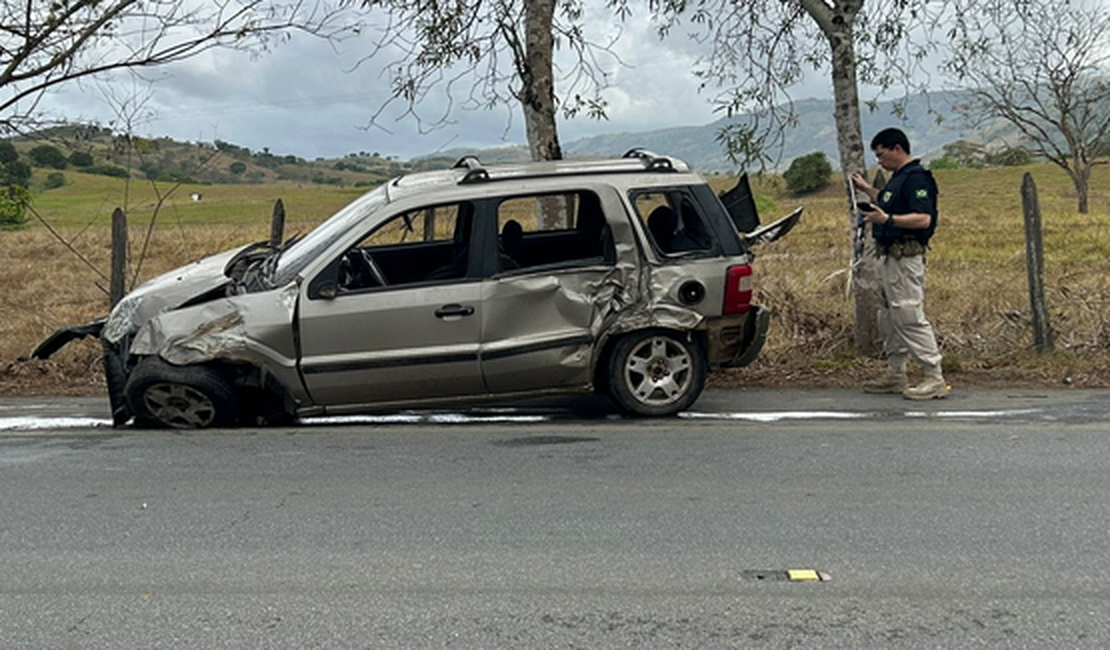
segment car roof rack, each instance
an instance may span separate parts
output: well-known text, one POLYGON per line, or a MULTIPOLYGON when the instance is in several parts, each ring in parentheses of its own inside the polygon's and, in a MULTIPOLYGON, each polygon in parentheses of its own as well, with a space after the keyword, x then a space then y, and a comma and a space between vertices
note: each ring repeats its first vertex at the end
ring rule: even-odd
POLYGON ((625 153, 622 158, 629 159, 629 158, 642 160, 645 168, 646 169, 660 171, 675 171, 673 160, 669 157, 660 155, 643 148, 632 148, 625 153))
POLYGON ((667 156, 657 154, 642 148, 633 148, 618 159, 573 161, 560 160, 543 163, 528 163, 516 165, 501 165, 487 169, 475 155, 467 155, 460 158, 451 166, 452 170, 467 170, 463 177, 455 182, 459 185, 536 178, 613 173, 614 174, 649 171, 673 173, 683 171, 689 171, 689 167, 683 161, 667 156))
POLYGON ((468 171, 459 182, 459 184, 469 184, 488 181, 490 180, 490 175, 476 155, 465 155, 457 160, 452 167, 452 169, 467 169, 468 171))

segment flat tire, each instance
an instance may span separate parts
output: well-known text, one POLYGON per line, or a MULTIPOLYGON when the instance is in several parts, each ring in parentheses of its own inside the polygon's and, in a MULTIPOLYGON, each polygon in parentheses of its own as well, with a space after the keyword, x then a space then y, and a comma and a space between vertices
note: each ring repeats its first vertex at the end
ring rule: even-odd
POLYGON ((125 391, 129 407, 140 425, 182 429, 196 429, 231 426, 236 420, 234 391, 222 375, 212 368, 201 366, 175 366, 155 357, 149 357, 139 362, 128 379, 125 391))

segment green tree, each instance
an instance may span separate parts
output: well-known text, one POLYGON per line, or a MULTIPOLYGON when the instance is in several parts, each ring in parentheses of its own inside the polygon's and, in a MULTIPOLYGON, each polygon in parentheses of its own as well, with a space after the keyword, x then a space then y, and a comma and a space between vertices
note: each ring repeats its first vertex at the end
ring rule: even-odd
POLYGON ((795 158, 783 176, 789 190, 796 194, 807 194, 826 188, 829 184, 833 169, 824 152, 819 151, 795 158))
POLYGON ((62 170, 68 166, 68 162, 64 154, 56 147, 49 145, 39 145, 30 150, 29 155, 32 161, 35 166, 52 168, 62 170))
POLYGON ((235 161, 229 165, 229 169, 230 173, 238 176, 244 173, 247 169, 247 165, 240 161, 235 161))
POLYGON ((953 159, 958 166, 976 168, 983 167, 987 156, 985 148, 979 144, 964 140, 958 140, 943 146, 943 153, 945 157, 953 159))
POLYGON ((43 187, 46 190, 64 187, 67 183, 65 175, 61 172, 52 172, 47 175, 43 187))
POLYGON ((18 152, 10 140, 0 140, 0 163, 5 165, 19 160, 19 156, 18 152))
POLYGON ((74 151, 69 158, 69 163, 75 167, 80 168, 84 168, 91 167, 94 163, 94 159, 91 153, 83 151, 74 151))
POLYGON ((20 228, 27 223, 26 210, 30 200, 30 193, 25 187, 14 185, 10 185, 0 188, 0 229, 11 230, 20 228))
POLYGON ((32 169, 28 164, 19 159, 19 155, 13 144, 7 140, 1 140, 0 145, 0 188, 5 188, 10 186, 27 187, 32 174, 32 169))
POLYGON ((997 152, 988 154, 986 160, 989 165, 1000 166, 1023 166, 1032 163, 1032 156, 1028 150, 1020 147, 1007 147, 997 152))
POLYGON ((960 166, 957 160, 950 156, 942 156, 931 161, 927 167, 931 170, 947 170, 958 169, 960 166))

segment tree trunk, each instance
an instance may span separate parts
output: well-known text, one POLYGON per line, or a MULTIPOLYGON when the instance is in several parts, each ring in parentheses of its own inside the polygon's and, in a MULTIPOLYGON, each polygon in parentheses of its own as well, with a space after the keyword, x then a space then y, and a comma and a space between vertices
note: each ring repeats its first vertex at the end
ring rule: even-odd
POLYGON ((526 59, 523 71, 519 96, 524 113, 526 131, 531 157, 534 161, 551 160, 561 160, 563 156, 557 132, 553 66, 554 35, 552 31, 556 0, 526 0, 525 5, 525 37, 526 59))
POLYGON ((862 0, 846 0, 834 3, 831 7, 822 0, 801 0, 801 4, 816 22, 829 42, 831 50, 831 66, 834 95, 834 116, 837 132, 840 167, 844 174, 852 257, 851 292, 854 304, 854 344, 861 354, 877 355, 881 349, 877 320, 877 312, 879 301, 879 286, 874 253, 874 242, 869 232, 864 232, 864 244, 862 248, 856 245, 858 223, 848 179, 852 172, 866 172, 858 91, 853 26, 855 18, 862 6, 862 0))
POLYGON ((1088 214, 1089 210, 1089 205, 1088 201, 1089 193, 1089 184, 1091 172, 1091 168, 1088 162, 1084 167, 1077 169, 1073 177, 1073 183, 1077 193, 1078 199, 1078 205, 1077 209, 1080 214, 1088 214))

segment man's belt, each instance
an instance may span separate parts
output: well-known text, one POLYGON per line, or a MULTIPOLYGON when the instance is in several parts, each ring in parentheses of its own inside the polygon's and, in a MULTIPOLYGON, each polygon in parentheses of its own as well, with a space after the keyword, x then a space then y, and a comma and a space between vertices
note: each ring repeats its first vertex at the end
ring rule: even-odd
POLYGON ((885 246, 879 246, 878 251, 880 256, 889 256, 898 259, 905 257, 917 256, 925 253, 927 246, 925 243, 915 239, 908 239, 904 240, 897 240, 885 246))

